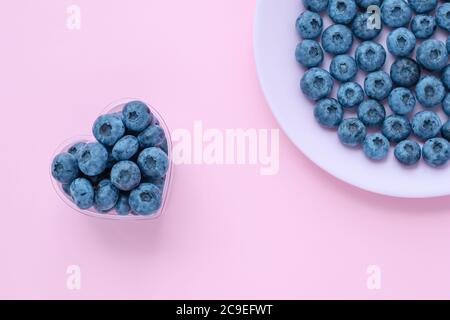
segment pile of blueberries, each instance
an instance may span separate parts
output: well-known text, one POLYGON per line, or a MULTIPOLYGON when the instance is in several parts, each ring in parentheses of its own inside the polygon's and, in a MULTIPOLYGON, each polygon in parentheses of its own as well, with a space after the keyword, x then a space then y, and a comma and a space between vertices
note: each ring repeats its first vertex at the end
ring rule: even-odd
POLYGON ((71 146, 68 150, 55 156, 51 166, 51 171, 54 178, 62 184, 62 188, 79 208, 84 210, 94 207, 97 212, 104 213, 114 211, 119 215, 150 215, 156 212, 161 206, 163 189, 165 184, 166 175, 169 165, 167 140, 163 129, 146 104, 140 101, 132 101, 125 104, 121 112, 105 114, 97 118, 92 129, 96 142, 78 142, 71 146))
POLYGON ((361 146, 366 156, 374 161, 386 158, 391 144, 395 145, 394 155, 399 162, 405 165, 414 165, 423 157, 426 163, 433 167, 445 166, 450 157, 450 120, 443 124, 435 109, 439 105, 446 115, 450 116, 450 70, 448 59, 450 51, 450 36, 446 42, 431 38, 438 27, 448 33, 450 29, 450 3, 438 4, 438 0, 336 0, 302 0, 307 11, 300 14, 296 22, 296 29, 303 39, 296 48, 296 60, 308 69, 301 79, 300 87, 305 95, 316 102, 314 113, 316 120, 325 128, 337 128, 338 137, 342 144, 352 147, 361 146), (386 41, 387 50, 395 57, 389 74, 381 70, 386 62, 386 49, 374 40, 385 26, 390 28, 386 41), (324 59, 324 51, 332 56, 329 72, 319 67, 324 59), (324 22, 320 15, 324 10, 334 23, 322 31, 324 22), (366 73, 363 87, 354 81, 359 68, 366 73), (347 53, 352 48, 354 37, 360 40, 353 57, 347 53), (339 82, 336 99, 329 97, 335 81, 339 82), (344 110, 356 109, 356 116, 344 119, 344 110), (424 111, 414 112, 416 100, 423 106, 424 111), (383 104, 385 100, 393 113, 388 116, 383 104), (411 56, 417 44, 414 60, 411 56), (417 139, 407 139, 413 134, 417 139), (321 45, 316 39, 321 36, 321 45), (424 143, 422 147, 416 140, 424 143))

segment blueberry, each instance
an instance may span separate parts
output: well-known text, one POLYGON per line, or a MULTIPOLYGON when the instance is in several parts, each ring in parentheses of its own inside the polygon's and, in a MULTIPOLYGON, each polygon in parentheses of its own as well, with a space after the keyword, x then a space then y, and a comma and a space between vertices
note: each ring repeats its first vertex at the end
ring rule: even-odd
POLYGON ((129 204, 133 212, 140 215, 149 215, 157 211, 161 206, 162 200, 161 193, 160 189, 156 186, 150 183, 143 183, 140 185, 130 193, 129 200, 129 204))
POLYGON ((426 40, 418 46, 416 53, 416 59, 418 63, 430 71, 434 71, 439 70, 443 68, 447 65, 448 59, 448 52, 445 44, 441 41, 433 39, 428 39, 430 40, 426 40))
POLYGON ((441 128, 441 133, 442 137, 449 141, 450 141, 450 121, 447 121, 441 128))
POLYGON ((152 121, 153 116, 150 110, 146 104, 140 101, 133 101, 127 103, 124 107, 122 112, 123 114, 123 121, 126 127, 131 131, 135 132, 139 132, 145 129, 152 121))
POLYGON ((412 15, 412 11, 408 4, 403 0, 384 0, 381 6, 381 18, 384 23, 388 26, 393 28, 400 27, 406 25, 410 22, 412 15))
POLYGON ((305 72, 300 82, 300 86, 304 94, 309 98, 313 100, 318 100, 324 97, 327 97, 331 91, 333 86, 333 80, 330 74, 326 71, 320 68, 312 68, 305 72))
POLYGON ((416 141, 410 140, 404 140, 399 142, 395 148, 394 153, 395 158, 401 163, 408 166, 416 164, 420 160, 421 156, 421 150, 420 146, 416 141))
POLYGON ((353 41, 353 37, 352 33, 349 28, 344 25, 340 24, 334 24, 325 29, 322 35, 322 46, 325 51, 331 54, 336 55, 345 53, 351 48, 353 41))
POLYGON ((317 41, 313 40, 306 39, 299 43, 296 48, 295 54, 297 62, 308 68, 317 66, 321 64, 324 58, 323 50, 320 45, 317 41))
POLYGON ((347 108, 351 108, 360 104, 364 99, 364 91, 358 83, 354 82, 347 82, 342 84, 339 88, 337 92, 337 98, 339 102, 342 106, 347 108))
POLYGON ((296 23, 296 28, 301 37, 305 39, 313 39, 317 37, 321 34, 323 26, 323 21, 319 14, 311 11, 306 11, 301 13, 299 17, 297 18, 296 23))
POLYGON ((450 55, 450 36, 449 36, 446 41, 446 45, 447 51, 450 55))
POLYGON ((364 140, 363 145, 363 151, 368 158, 372 160, 380 160, 384 159, 387 155, 389 150, 390 145, 388 139, 378 132, 373 134, 368 134, 364 140))
POLYGON ((427 39, 432 36, 437 27, 436 22, 434 16, 422 15, 418 15, 413 18, 411 25, 411 29, 417 39, 427 39))
POLYGON ((384 120, 386 115, 384 106, 380 104, 377 100, 370 99, 366 100, 359 105, 357 112, 358 118, 364 125, 369 126, 374 126, 382 124, 384 120))
POLYGON ((414 49, 416 45, 416 37, 411 31, 403 27, 395 29, 388 34, 386 42, 388 50, 395 56, 402 57, 408 56, 414 49))
POLYGON ((371 6, 380 6, 382 2, 382 0, 356 0, 356 4, 363 9, 366 9, 371 6))
POLYGON ((147 177, 154 177, 152 178, 162 177, 166 174, 169 164, 167 155, 161 149, 152 147, 153 148, 148 148, 143 150, 140 154, 138 158, 137 163, 140 169, 142 174, 147 177))
POLYGON ((358 13, 353 21, 352 26, 352 31, 355 36, 356 37, 362 40, 369 40, 373 39, 379 35, 382 29, 382 23, 378 29, 375 23, 375 19, 373 19, 373 13, 358 13), (369 28, 370 23, 374 24, 373 25, 369 28))
POLYGON ((436 16, 436 22, 439 27, 447 31, 450 31, 450 3, 446 3, 441 5, 437 8, 435 16, 436 16))
POLYGON ((99 142, 106 146, 112 146, 124 135, 125 131, 125 127, 122 121, 117 117, 112 114, 106 114, 98 117, 94 123, 92 131, 93 131, 93 134, 97 140, 99 142))
POLYGON ((397 87, 391 91, 388 97, 388 104, 394 113, 400 115, 405 115, 413 111, 414 107, 415 107, 416 101, 414 94, 411 90, 403 87, 397 87))
POLYGON ((101 181, 95 191, 94 202, 94 207, 100 212, 106 212, 112 209, 116 205, 119 195, 119 190, 112 184, 110 180, 106 179, 101 181))
POLYGON ((442 102, 442 108, 445 114, 450 117, 450 93, 447 93, 445 96, 444 100, 442 102))
POLYGON ((441 103, 445 96, 446 92, 444 86, 441 81, 437 78, 433 76, 425 76, 420 80, 416 86, 416 95, 417 99, 423 106, 428 108, 432 107, 441 103))
POLYGON ((82 178, 78 178, 73 181, 70 186, 70 192, 73 202, 81 209, 87 209, 91 207, 94 203, 94 190, 91 184, 88 179, 82 178))
POLYGON ((411 87, 415 85, 420 79, 421 71, 419 65, 413 60, 409 58, 400 58, 394 62, 391 66, 390 73, 392 80, 395 84, 404 87, 411 87))
POLYGON ((333 57, 330 64, 330 73, 336 80, 344 82, 352 80, 356 76, 357 72, 357 68, 356 61, 350 56, 345 54, 343 55, 338 55, 333 57))
POLYGON ((164 130, 159 126, 157 125, 151 125, 146 129, 139 134, 138 137, 138 141, 141 148, 144 149, 150 147, 158 147, 164 144, 166 141, 164 130))
POLYGON ((318 101, 315 106, 314 113, 315 118, 317 122, 325 127, 330 128, 334 128, 338 126, 341 122, 343 118, 343 110, 341 105, 335 99, 329 98, 325 98, 318 101))
POLYGON ((79 142, 74 144, 68 149, 68 153, 72 154, 76 158, 78 153, 86 143, 84 142, 79 142))
POLYGON ((447 65, 442 72, 441 76, 441 80, 445 87, 450 90, 450 65, 447 65))
POLYGON ((108 158, 108 152, 106 148, 102 144, 94 142, 95 143, 87 143, 79 152, 77 157, 79 169, 86 175, 91 176, 95 176, 101 173, 106 169, 108 158))
POLYGON ((328 4, 328 0, 303 0, 303 4, 307 10, 309 10, 315 12, 319 12, 323 11, 327 8, 328 4))
POLYGON ((335 23, 346 24, 350 23, 354 18, 357 12, 356 4, 354 0, 329 0, 328 11, 329 16, 335 23))
POLYGON ((145 178, 143 182, 148 183, 149 183, 153 184, 159 188, 161 192, 163 192, 165 184, 166 177, 164 176, 165 177, 153 178, 145 178))
POLYGON ((129 191, 133 189, 138 186, 141 180, 141 173, 139 167, 135 163, 131 161, 125 160, 126 161, 121 161, 114 165, 111 171, 111 181, 113 185, 122 191, 129 191))
POLYGON ((357 48, 355 54, 357 64, 362 71, 370 72, 375 71, 381 68, 384 64, 386 60, 386 52, 384 48, 379 44, 372 41, 365 41, 360 44, 357 48))
POLYGON ((71 183, 65 183, 67 184, 63 184, 61 185, 63 190, 67 195, 71 196, 70 189, 70 187, 71 183))
POLYGON ((423 149, 423 157, 426 163, 433 167, 438 167, 442 166, 446 164, 449 158, 449 149, 450 149, 448 141, 442 138, 432 138, 425 142, 423 149))
POLYGON ((411 121, 413 131, 416 136, 421 139, 425 140, 436 137, 440 131, 442 123, 439 117, 435 112, 431 111, 423 111, 416 113, 413 117, 411 121))
POLYGON ((58 181, 64 184, 71 182, 78 177, 79 172, 76 158, 72 154, 68 153, 60 153, 53 159, 51 168, 52 176, 58 181))
POLYGON ((384 136, 388 138, 389 141, 394 142, 399 142, 408 138, 411 133, 411 126, 407 118, 403 116, 397 115, 390 115, 383 122, 381 130, 384 136))
POLYGON ((382 100, 388 96, 392 88, 392 82, 388 74, 383 71, 374 71, 376 72, 369 73, 366 77, 364 81, 364 89, 368 97, 378 100, 382 100))
POLYGON ((137 138, 131 135, 127 135, 120 139, 114 146, 112 150, 112 157, 116 160, 118 161, 127 160, 131 158, 138 152, 139 148, 139 142, 137 138))
POLYGON ((129 200, 129 196, 127 194, 123 193, 121 193, 117 202, 114 208, 118 215, 128 215, 130 212, 129 200))
POLYGON ((411 9, 420 14, 421 13, 426 13, 431 11, 435 9, 437 5, 437 0, 409 0, 408 2, 411 9))
POLYGON ((366 128, 363 123, 359 120, 355 118, 349 118, 343 120, 338 129, 338 138, 342 144, 350 147, 354 147, 361 144, 363 142, 367 132, 366 128))

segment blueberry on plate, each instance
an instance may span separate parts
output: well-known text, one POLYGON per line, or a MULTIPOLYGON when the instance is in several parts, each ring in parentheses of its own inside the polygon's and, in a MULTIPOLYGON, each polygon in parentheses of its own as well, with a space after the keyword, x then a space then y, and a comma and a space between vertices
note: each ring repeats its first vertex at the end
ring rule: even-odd
POLYGON ((341 84, 337 92, 337 98, 339 102, 343 107, 347 108, 351 108, 356 106, 363 102, 364 98, 364 92, 362 88, 358 83, 354 82, 347 82, 342 84, 341 84))
POLYGON ((431 111, 423 111, 416 113, 413 117, 411 121, 412 126, 412 130, 417 137, 421 139, 425 140, 436 137, 440 131, 442 123, 439 117, 435 112, 431 111))
POLYGON ((378 125, 382 124, 384 120, 386 115, 384 106, 380 104, 377 100, 370 99, 366 100, 360 104, 357 111, 358 119, 365 125, 369 127, 378 125))
POLYGON ((393 83, 399 86, 406 87, 411 87, 415 85, 419 81, 421 73, 420 66, 413 60, 409 58, 400 58, 395 61, 391 66, 390 73, 393 83))
POLYGON ((325 127, 330 128, 336 128, 341 122, 343 118, 344 113, 341 105, 335 99, 329 98, 325 98, 318 101, 315 106, 314 111, 314 116, 318 123, 325 127))
POLYGON ((122 111, 123 117, 123 121, 127 129, 134 132, 139 132, 145 129, 152 122, 153 116, 148 106, 144 103, 140 101, 133 101, 126 103, 122 111))
POLYGON ((347 26, 340 24, 334 24, 325 29, 322 35, 322 46, 325 51, 329 53, 334 55, 343 54, 347 52, 351 47, 353 43, 353 36, 351 30, 347 26))
POLYGON ((375 42, 371 41, 365 41, 360 44, 357 48, 355 54, 357 64, 361 70, 368 72, 372 72, 380 69, 384 64, 386 60, 386 52, 383 46, 375 42))
POLYGON ((90 176, 94 176, 98 175, 103 172, 106 168, 108 159, 108 152, 106 148, 100 143, 93 142, 91 143, 87 143, 80 151, 77 156, 78 164, 80 170, 86 175, 90 176))
POLYGON ((135 154, 136 155, 139 149, 139 142, 137 138, 131 135, 127 135, 127 136, 122 137, 114 146, 111 153, 113 158, 117 161, 127 160, 132 158, 135 154))
POLYGON ((448 121, 443 125, 442 125, 441 129, 441 133, 442 137, 449 141, 450 141, 450 121, 448 121))
POLYGON ((447 31, 450 31, 450 3, 446 3, 441 5, 437 8, 435 16, 436 16, 436 22, 439 27, 447 31))
POLYGON ((416 38, 414 34, 407 28, 402 27, 393 30, 388 34, 386 42, 389 52, 395 56, 400 57, 405 57, 409 55, 414 49, 416 45, 416 38))
POLYGON ((414 94, 410 89, 402 87, 397 87, 391 91, 388 97, 388 104, 392 111, 396 114, 401 115, 405 115, 413 111, 416 104, 416 100, 414 94))
POLYGON ((355 118, 349 118, 343 120, 340 125, 338 129, 338 137, 340 141, 343 145, 351 147, 355 147, 361 144, 366 136, 367 131, 365 125, 359 120, 355 118))
POLYGON ((437 5, 438 0, 409 0, 408 3, 412 10, 419 14, 422 13, 426 13, 431 11, 435 9, 437 5))
POLYGON ((330 74, 337 80, 342 82, 346 82, 352 80, 356 76, 357 72, 357 64, 354 58, 346 54, 338 55, 333 57, 330 64, 330 74))
POLYGON ((138 157, 137 163, 142 174, 147 177, 151 177, 155 178, 162 177, 166 174, 169 165, 168 158, 164 151, 158 148, 151 147, 143 150, 138 157))
POLYGON ((94 123, 92 130, 93 134, 97 141, 106 146, 111 147, 124 135, 125 131, 125 127, 122 121, 118 117, 111 114, 106 114, 98 117, 94 123))
POLYGON ((446 89, 450 90, 450 65, 447 65, 442 72, 441 76, 441 80, 444 85, 446 88, 446 89))
POLYGON ((446 92, 445 88, 442 82, 437 78, 433 76, 424 76, 418 83, 415 88, 417 100, 425 107, 430 108, 437 105, 441 103, 445 96, 446 92))
POLYGON ((129 198, 129 204, 133 212, 139 215, 149 215, 157 211, 161 207, 162 199, 161 190, 156 186, 150 183, 143 183, 131 192, 129 198))
POLYGON ((295 55, 297 62, 308 68, 315 67, 319 66, 322 62, 324 58, 323 50, 318 42, 314 40, 305 39, 297 45, 295 55))
POLYGON ((73 181, 70 186, 70 193, 73 201, 79 208, 84 210, 90 208, 94 203, 94 190, 89 180, 82 178, 78 178, 73 181))
POLYGON ((79 142, 74 144, 68 149, 68 153, 72 154, 75 158, 76 157, 78 153, 86 143, 84 142, 79 142))
POLYGON ((331 19, 336 23, 343 24, 347 24, 351 22, 354 18, 357 12, 356 4, 354 0, 329 0, 328 10, 328 14, 331 19))
POLYGON ((411 126, 407 118, 403 116, 397 115, 389 115, 383 122, 381 130, 384 136, 391 142, 399 142, 408 138, 411 133, 411 126))
POLYGON ((322 98, 327 97, 331 91, 333 86, 333 80, 330 74, 326 71, 320 68, 312 68, 305 72, 301 80, 300 85, 302 92, 309 98, 313 100, 318 100, 322 98))
POLYGON ((114 208, 117 202, 119 195, 119 190, 113 185, 109 179, 105 179, 100 182, 95 191, 94 201, 94 205, 95 209, 102 213, 104 213, 114 208))
POLYGON ((420 160, 421 156, 421 148, 419 144, 415 141, 411 140, 403 140, 397 144, 394 150, 394 155, 397 160, 401 163, 405 165, 410 166, 416 164, 420 160))
POLYGON ((135 163, 131 161, 125 160, 126 161, 121 161, 114 165, 111 171, 111 181, 113 185, 117 188, 122 191, 129 191, 133 189, 138 186, 141 180, 141 173, 139 167, 135 163))
POLYGON ((55 179, 63 184, 71 183, 75 179, 79 176, 79 172, 76 158, 72 154, 68 153, 60 153, 54 158, 52 162, 51 171, 52 175, 55 179))
POLYGON ((450 93, 447 93, 445 96, 444 100, 442 102, 442 108, 445 114, 450 117, 450 93))
POLYGON ((374 99, 379 100, 383 100, 388 96, 392 89, 392 83, 391 79, 387 73, 383 71, 374 71, 376 72, 369 73, 366 77, 364 81, 364 89, 368 97, 374 99))
POLYGON ((296 21, 296 29, 300 36, 304 39, 313 39, 317 37, 321 34, 323 26, 323 21, 319 14, 311 11, 305 11, 299 15, 296 21))
POLYGON ((449 151, 450 149, 448 141, 442 138, 433 138, 426 141, 423 147, 423 157, 426 163, 433 167, 439 167, 445 165, 449 159, 449 151))
POLYGON ((435 31, 437 27, 436 22, 434 16, 422 15, 418 15, 413 18, 411 25, 411 29, 417 39, 427 39, 432 36, 435 31))
POLYGON ((381 18, 384 23, 385 24, 390 27, 395 28, 403 26, 409 24, 412 16, 412 11, 407 2, 403 0, 383 0, 381 7, 381 18))
POLYGON ((390 145, 388 139, 378 132, 373 134, 368 134, 364 140, 363 145, 363 152, 369 159, 374 160, 380 160, 384 159, 387 155, 389 150, 390 145))
POLYGON ((419 45, 416 52, 416 59, 419 64, 425 68, 431 71, 435 71, 440 70, 446 66, 448 62, 448 52, 446 46, 442 41, 434 39, 426 40, 419 45))
POLYGON ((307 10, 309 10, 315 12, 319 12, 323 11, 327 8, 328 4, 328 0, 303 0, 303 4, 307 10))
POLYGON ((130 213, 131 209, 129 205, 129 198, 128 194, 122 193, 121 192, 118 200, 114 208, 118 215, 123 215, 121 216, 127 215, 130 213))
POLYGON ((375 25, 376 19, 372 19, 373 13, 358 13, 353 21, 352 26, 352 31, 355 36, 356 37, 361 40, 370 40, 376 38, 380 33, 382 29, 382 24, 380 24, 379 28, 375 25), (372 23, 374 25, 369 25, 372 23))
POLYGON ((166 143, 165 133, 163 129, 158 125, 151 125, 146 129, 139 134, 137 138, 139 143, 140 148, 145 149, 145 148, 154 147, 159 147, 164 144, 165 141, 166 143))

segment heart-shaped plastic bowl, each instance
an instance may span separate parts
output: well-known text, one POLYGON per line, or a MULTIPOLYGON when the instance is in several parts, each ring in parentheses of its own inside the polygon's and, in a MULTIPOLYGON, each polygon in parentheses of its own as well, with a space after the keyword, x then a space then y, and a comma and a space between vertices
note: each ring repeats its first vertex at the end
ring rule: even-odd
MULTIPOLYGON (((78 212, 88 216, 105 219, 122 220, 144 220, 155 219, 161 216, 167 203, 169 194, 172 176, 172 143, 169 130, 160 113, 152 106, 141 99, 129 98, 124 98, 108 105, 101 114, 120 112, 122 110, 126 103, 137 100, 142 101, 148 106, 154 117, 157 123, 164 131, 167 142, 167 152, 169 163, 164 184, 161 201, 161 205, 159 209, 150 215, 136 215, 131 212, 127 215, 120 215, 116 213, 114 209, 106 213, 101 213, 94 209, 94 207, 84 210, 77 207, 72 201, 69 195, 64 190, 61 183, 54 179, 51 172, 52 166, 50 163, 50 177, 55 191, 62 201, 71 208, 78 212)), ((78 135, 63 141, 54 152, 52 159, 58 154, 63 152, 67 152, 70 147, 76 143, 81 142, 92 142, 96 141, 93 135, 78 135)), ((94 123, 95 119, 90 122, 94 123)))

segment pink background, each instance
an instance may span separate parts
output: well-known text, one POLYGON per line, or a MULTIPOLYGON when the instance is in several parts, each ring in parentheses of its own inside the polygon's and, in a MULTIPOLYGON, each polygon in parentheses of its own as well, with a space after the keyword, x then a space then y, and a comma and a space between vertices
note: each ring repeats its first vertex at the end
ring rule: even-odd
POLYGON ((71 2, 63 0, 21 0, 2 3, 0 14, 0 37, 3 47, 0 68, 2 118, 0 146, 2 171, 0 241, 0 298, 336 298, 450 298, 450 199, 407 200, 384 197, 356 189, 329 176, 304 157, 282 133, 280 140, 280 170, 277 176, 263 177, 256 166, 175 166, 170 202, 163 217, 155 221, 125 222, 97 220, 73 212, 57 197, 50 182, 48 167, 55 149, 65 138, 89 132, 92 121, 108 103, 122 97, 139 97, 158 107, 171 128, 192 128, 193 120, 202 120, 205 128, 278 128, 265 102, 256 77, 252 48, 252 22, 256 0, 182 0, 74 1, 82 10, 82 31, 69 31, 66 27, 66 8, 71 2), (80 265, 82 274, 82 290, 72 292, 66 288, 66 267, 73 264, 80 265), (382 272, 382 290, 371 291, 366 288, 366 267, 372 264, 380 265, 382 272))

